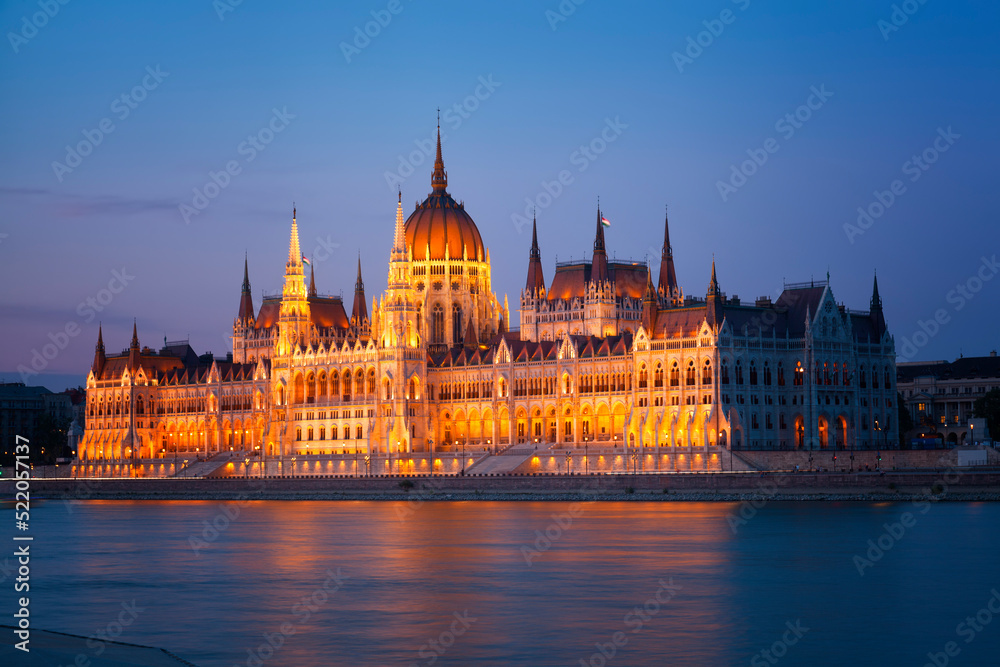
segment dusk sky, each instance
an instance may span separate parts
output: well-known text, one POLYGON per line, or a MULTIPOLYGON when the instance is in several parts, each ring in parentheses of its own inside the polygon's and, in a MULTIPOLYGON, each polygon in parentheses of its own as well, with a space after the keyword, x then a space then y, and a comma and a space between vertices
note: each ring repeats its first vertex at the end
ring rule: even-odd
POLYGON ((474 218, 492 257, 494 292, 508 296, 515 325, 532 231, 515 223, 537 204, 538 233, 547 281, 557 260, 580 259, 592 251, 597 199, 612 225, 607 231, 608 254, 658 264, 666 203, 679 281, 688 295, 705 295, 714 255, 721 288, 746 300, 779 294, 783 283, 830 278, 835 297, 852 309, 868 309, 875 270, 898 352, 924 328, 904 361, 988 354, 997 344, 999 298, 996 163, 1000 114, 998 6, 988 2, 904 2, 894 15, 893 3, 850 0, 828 4, 754 0, 660 3, 560 2, 371 2, 333 3, 184 0, 168 3, 52 1, 48 18, 44 2, 5 2, 0 10, 0 115, 4 118, 0 159, 0 372, 13 382, 47 343, 66 344, 29 382, 58 390, 85 381, 101 320, 109 355, 127 347, 134 317, 144 346, 187 338, 198 352, 227 353, 247 254, 255 303, 281 287, 294 200, 304 253, 313 259, 320 293, 343 294, 349 312, 359 251, 369 301, 384 289, 399 183, 406 215, 430 190, 432 140, 439 106, 450 192, 474 218))

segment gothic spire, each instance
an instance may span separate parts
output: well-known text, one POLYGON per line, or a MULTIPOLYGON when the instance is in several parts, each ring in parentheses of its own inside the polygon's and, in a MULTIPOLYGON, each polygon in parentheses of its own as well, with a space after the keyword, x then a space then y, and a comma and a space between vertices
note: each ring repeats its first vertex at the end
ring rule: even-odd
POLYGON ((706 319, 711 326, 719 326, 723 323, 724 317, 723 303, 724 299, 716 275, 715 260, 713 256, 711 277, 707 295, 707 306, 706 319))
POLYGON ((533 215, 532 245, 529 254, 529 263, 525 290, 530 293, 537 293, 544 290, 545 286, 542 266, 537 238, 537 227, 536 220, 533 215))
POLYGON ((102 327, 99 323, 99 331, 98 338, 95 350, 95 357, 92 369, 94 376, 100 379, 106 360, 105 345, 104 347, 102 332, 102 327))
POLYGON ((672 250, 669 237, 669 222, 668 215, 665 215, 664 240, 661 253, 661 260, 658 283, 658 289, 660 294, 664 297, 670 299, 674 298, 678 289, 672 250))
POLYGON ((310 284, 308 293, 309 297, 317 297, 317 291, 315 283, 314 266, 311 262, 310 264, 310 284))
POLYGON ((134 317, 132 340, 131 338, 130 349, 139 349, 139 341, 137 335, 137 323, 134 317))
POLYGON ((250 321, 254 319, 254 312, 251 287, 248 275, 248 260, 245 255, 244 275, 240 303, 237 320, 245 322, 250 321))
POLYGON ((139 367, 140 361, 139 357, 140 353, 140 346, 137 334, 137 326, 134 318, 132 339, 130 344, 128 366, 133 371, 139 367))
POLYGON ((600 284, 609 280, 607 265, 607 259, 605 243, 603 219, 599 204, 598 203, 597 216, 597 226, 594 244, 594 248, 591 271, 591 280, 596 283, 600 284))
POLYGON ((299 235, 297 226, 296 209, 293 204, 293 215, 289 247, 288 266, 297 266, 301 267, 302 259, 302 255, 299 240, 299 235))
POLYGON ((406 251, 405 226, 401 201, 401 189, 398 194, 398 198, 394 234, 393 252, 405 255, 406 251))
POLYGON ((886 326, 883 309, 883 304, 879 292, 876 273, 874 279, 873 286, 873 290, 870 307, 870 314, 877 337, 880 342, 886 330, 886 326))
POLYGON ((440 109, 438 109, 437 134, 437 139, 436 156, 432 178, 432 187, 434 193, 445 193, 447 186, 447 173, 444 168, 441 145, 440 120, 440 109))
POLYGON ((357 267, 357 275, 355 289, 355 294, 351 319, 354 325, 359 326, 363 324, 368 318, 367 308, 361 265, 360 253, 359 252, 357 267))

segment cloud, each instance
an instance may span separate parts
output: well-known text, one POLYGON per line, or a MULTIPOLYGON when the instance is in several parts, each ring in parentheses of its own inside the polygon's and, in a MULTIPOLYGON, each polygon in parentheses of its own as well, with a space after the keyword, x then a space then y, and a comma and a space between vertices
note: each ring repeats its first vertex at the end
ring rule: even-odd
POLYGON ((149 198, 124 197, 115 195, 83 195, 60 193, 47 188, 15 187, 0 187, 0 196, 6 195, 17 197, 46 197, 57 214, 64 217, 119 216, 132 216, 145 213, 176 209, 177 202, 172 200, 149 198))

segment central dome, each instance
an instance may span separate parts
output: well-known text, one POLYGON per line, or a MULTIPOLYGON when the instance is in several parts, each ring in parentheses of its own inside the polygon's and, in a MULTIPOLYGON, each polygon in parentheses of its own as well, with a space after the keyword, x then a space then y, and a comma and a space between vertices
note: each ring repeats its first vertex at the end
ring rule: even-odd
POLYGON ((447 175, 444 169, 440 141, 440 128, 438 128, 437 154, 432 179, 433 190, 406 220, 404 229, 407 245, 412 251, 413 259, 419 261, 431 261, 444 260, 447 255, 451 259, 461 259, 465 256, 472 261, 485 261, 485 252, 480 233, 474 221, 465 210, 463 205, 455 201, 447 191, 447 175))

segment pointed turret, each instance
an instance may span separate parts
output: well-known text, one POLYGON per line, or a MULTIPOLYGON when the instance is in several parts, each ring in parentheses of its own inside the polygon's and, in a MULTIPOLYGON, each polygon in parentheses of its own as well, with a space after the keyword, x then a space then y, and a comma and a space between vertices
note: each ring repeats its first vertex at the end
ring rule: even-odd
POLYGON ((244 277, 242 287, 240 303, 237 320, 244 323, 252 321, 255 317, 254 312, 251 287, 248 275, 248 260, 245 255, 244 277))
POLYGON ((724 319, 723 303, 724 297, 719 286, 716 274, 715 261, 713 257, 712 266, 711 277, 706 299, 707 307, 706 318, 710 326, 717 326, 721 325, 724 319))
POLYGON ((606 252, 603 219, 599 206, 598 205, 597 216, 597 226, 595 238, 591 272, 591 280, 598 284, 602 284, 608 280, 607 257, 606 252))
POLYGON ((102 327, 99 323, 99 332, 95 352, 95 356, 92 370, 96 378, 100 379, 106 360, 106 356, 105 347, 103 342, 102 327))
POLYGON ((541 294, 545 290, 545 285, 539 247, 537 237, 537 230, 536 221, 533 216, 532 246, 529 255, 529 263, 525 290, 530 294, 535 295, 541 294))
POLYGON ((654 288, 651 277, 651 271, 647 266, 647 277, 646 286, 643 298, 642 320, 642 324, 650 338, 653 337, 658 311, 658 302, 656 290, 654 288))
POLYGON ((139 367, 140 345, 137 334, 137 325, 134 318, 132 339, 130 343, 128 367, 133 370, 139 367))
POLYGON ((312 263, 310 263, 310 282, 308 294, 309 297, 316 297, 318 293, 316 287, 315 282, 314 267, 312 263))
POLYGON ((405 225, 401 200, 401 191, 400 189, 398 197, 394 234, 393 252, 405 256, 407 252, 405 232, 405 225))
POLYGON ((478 333, 474 324, 474 318, 470 315, 465 334, 463 339, 463 343, 465 346, 478 347, 479 343, 478 333))
POLYGON ((886 325, 883 310, 883 304, 879 292, 876 273, 874 278, 873 287, 873 291, 870 306, 870 314, 877 339, 880 341, 886 330, 886 325))
POLYGON ((441 145, 440 124, 440 111, 438 111, 437 139, 436 156, 432 178, 432 187, 434 193, 445 193, 447 186, 447 173, 444 168, 441 145))
POLYGON ((353 307, 351 319, 352 325, 359 326, 368 320, 368 314, 363 281, 362 276, 361 262, 359 253, 357 268, 357 274, 353 307))
POLYGON ((302 255, 299 240, 299 235, 297 225, 296 209, 293 205, 293 215, 290 239, 288 259, 288 266, 295 265, 301 267, 302 261, 302 255))
POLYGON ((669 222, 668 215, 665 215, 664 240, 661 252, 661 260, 658 283, 658 292, 663 298, 673 300, 679 295, 679 290, 676 277, 672 249, 669 236, 669 222))

